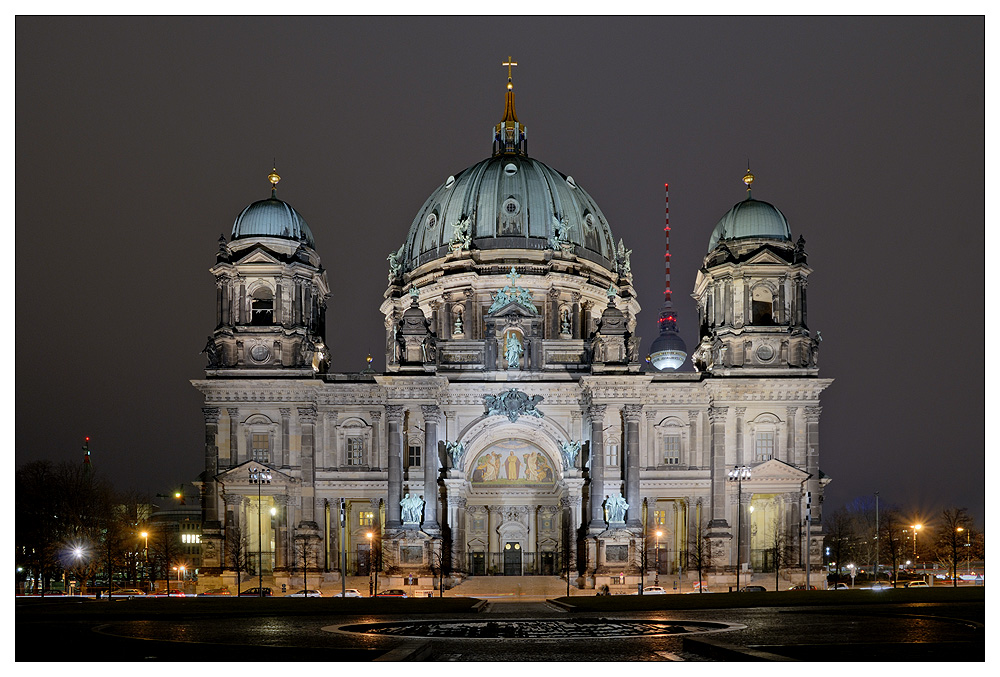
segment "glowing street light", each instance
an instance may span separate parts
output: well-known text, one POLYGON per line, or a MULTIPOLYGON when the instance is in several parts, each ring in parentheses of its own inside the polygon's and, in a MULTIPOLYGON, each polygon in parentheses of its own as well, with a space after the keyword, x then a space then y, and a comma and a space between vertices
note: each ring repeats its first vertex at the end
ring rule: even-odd
POLYGON ((655 536, 656 534, 656 573, 654 583, 656 585, 658 585, 658 578, 660 563, 659 555, 660 543, 660 539, 663 534, 662 530, 657 530, 655 536))
POLYGON ((738 487, 737 513, 738 517, 737 539, 736 576, 736 588, 738 592, 740 588, 739 577, 741 565, 742 553, 741 543, 742 529, 742 514, 741 493, 742 481, 751 479, 751 468, 745 465, 743 466, 736 466, 728 474, 728 478, 730 482, 736 482, 738 487))
POLYGON ((261 510, 261 486, 264 484, 270 484, 272 477, 270 469, 252 466, 248 469, 249 475, 249 482, 257 485, 258 501, 257 508, 258 518, 258 596, 264 597, 262 579, 262 533, 261 510))
POLYGON ((913 530, 913 548, 914 560, 919 559, 917 555, 917 537, 918 531, 922 528, 921 524, 910 525, 913 530))

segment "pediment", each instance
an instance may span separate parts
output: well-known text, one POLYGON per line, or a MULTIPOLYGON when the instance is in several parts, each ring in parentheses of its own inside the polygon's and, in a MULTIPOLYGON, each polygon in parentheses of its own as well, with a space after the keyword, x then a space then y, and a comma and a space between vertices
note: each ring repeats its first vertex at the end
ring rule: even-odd
POLYGON ((741 263, 745 264, 756 265, 756 264, 773 265, 780 265, 787 266, 788 262, 771 250, 763 247, 741 263))
POLYGON ((274 254, 259 246, 254 248, 242 258, 236 262, 236 265, 253 264, 280 264, 281 262, 274 254))
POLYGON ((521 305, 516 301, 511 301, 491 313, 487 313, 487 316, 497 318, 515 315, 521 317, 534 317, 538 315, 521 305))
MULTIPOLYGON (((796 467, 779 460, 772 459, 751 467, 751 479, 749 482, 774 480, 800 482, 806 479, 810 474, 796 467)), ((744 484, 749 481, 744 480, 744 484)))
POLYGON ((215 479, 228 486, 258 486, 250 483, 249 467, 264 467, 270 470, 271 476, 270 486, 287 486, 296 484, 300 481, 292 476, 277 470, 271 466, 254 461, 246 461, 232 468, 226 470, 216 475, 215 479))

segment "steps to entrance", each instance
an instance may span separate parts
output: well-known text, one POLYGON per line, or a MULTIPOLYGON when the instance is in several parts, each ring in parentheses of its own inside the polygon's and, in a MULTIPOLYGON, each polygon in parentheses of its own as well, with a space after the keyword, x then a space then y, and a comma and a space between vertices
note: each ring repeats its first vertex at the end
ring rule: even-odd
POLYGON ((566 592, 566 581, 556 576, 475 576, 467 579, 457 586, 445 591, 445 596, 486 597, 539 597, 543 598, 564 596, 566 592))

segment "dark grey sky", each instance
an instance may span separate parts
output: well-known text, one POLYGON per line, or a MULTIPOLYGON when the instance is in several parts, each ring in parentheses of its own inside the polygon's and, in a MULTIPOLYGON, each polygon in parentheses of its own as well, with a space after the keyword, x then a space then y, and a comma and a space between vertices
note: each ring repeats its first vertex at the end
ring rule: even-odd
POLYGON ((202 470, 204 429, 199 396, 188 380, 203 377, 205 336, 214 328, 215 288, 209 272, 218 243, 244 205, 267 196, 272 158, 282 178, 278 194, 306 217, 334 289, 328 332, 334 370, 360 371, 369 350, 384 367, 381 303, 388 251, 398 248, 424 198, 447 177, 490 155, 491 127, 502 115, 507 55, 514 55, 518 118, 527 125, 530 155, 573 177, 598 201, 615 234, 631 248, 644 352, 653 338, 662 289, 663 182, 671 187, 672 278, 682 335, 691 347, 697 333, 691 290, 715 222, 745 195, 741 181, 749 157, 755 174, 754 197, 779 206, 810 254, 810 326, 822 332, 821 375, 837 379, 822 398, 821 467, 830 477, 828 508, 875 491, 919 517, 949 505, 967 506, 982 520, 984 504, 984 381, 980 370, 984 303, 984 18, 192 18, 17 18, 16 29, 16 165, 12 169, 16 211, 16 464, 39 458, 78 460, 82 438, 91 435, 95 465, 121 485, 162 493, 202 470))

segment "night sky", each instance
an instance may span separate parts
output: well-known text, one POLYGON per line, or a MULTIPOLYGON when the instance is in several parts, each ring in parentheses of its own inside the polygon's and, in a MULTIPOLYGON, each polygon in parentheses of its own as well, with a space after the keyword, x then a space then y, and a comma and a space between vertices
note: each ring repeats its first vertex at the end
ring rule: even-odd
POLYGON ((984 516, 984 326, 985 30, 984 18, 232 18, 18 18, 16 22, 16 150, 9 185, 16 206, 15 345, 16 465, 37 459, 80 461, 83 436, 90 435, 94 465, 122 487, 162 493, 195 479, 204 466, 203 401, 188 381, 204 377, 202 348, 215 323, 214 252, 244 205, 270 196, 267 175, 276 160, 280 198, 294 206, 310 224, 332 288, 327 331, 335 371, 361 371, 370 351, 377 371, 384 369, 384 329, 378 308, 386 285, 387 253, 399 248, 422 201, 446 178, 491 155, 492 126, 502 117, 507 72, 500 63, 512 54, 518 118, 528 127, 529 154, 573 178, 594 198, 632 255, 643 355, 653 339, 663 288, 663 183, 670 182, 672 280, 680 330, 690 350, 698 341, 692 289, 715 223, 746 194, 741 180, 749 160, 756 178, 753 195, 780 208, 810 254, 809 327, 822 333, 819 375, 836 380, 822 397, 821 468, 829 477, 826 510, 871 493, 924 521, 945 506, 967 506, 981 523, 984 516))

